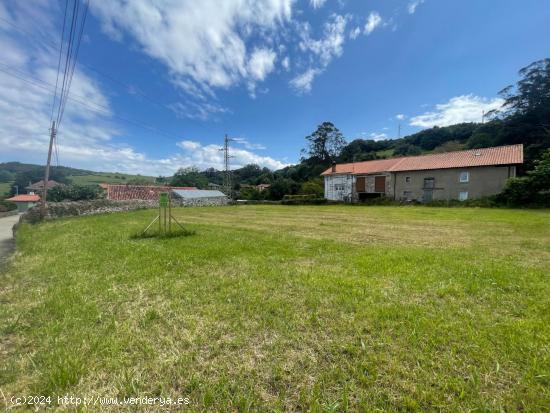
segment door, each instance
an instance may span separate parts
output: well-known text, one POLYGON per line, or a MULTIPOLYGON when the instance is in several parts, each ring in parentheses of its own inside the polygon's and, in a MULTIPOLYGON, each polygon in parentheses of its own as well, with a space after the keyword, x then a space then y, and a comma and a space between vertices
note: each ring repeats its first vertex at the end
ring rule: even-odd
POLYGON ((366 190, 366 181, 365 177, 358 177, 356 181, 356 192, 358 193, 367 191, 366 190))
POLYGON ((375 176, 374 188, 374 192, 379 193, 385 193, 386 189, 386 177, 384 176, 375 176))
POLYGON ((424 189, 423 194, 423 202, 426 203, 432 202, 433 198, 433 190, 431 189, 424 189))

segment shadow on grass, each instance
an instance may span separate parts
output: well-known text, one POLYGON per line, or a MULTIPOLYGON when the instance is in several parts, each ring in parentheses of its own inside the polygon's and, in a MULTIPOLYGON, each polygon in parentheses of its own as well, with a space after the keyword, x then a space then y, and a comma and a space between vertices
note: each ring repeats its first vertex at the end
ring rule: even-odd
POLYGON ((196 235, 195 231, 179 229, 180 230, 174 230, 168 233, 161 233, 152 231, 144 233, 142 232, 132 234, 129 238, 132 240, 143 239, 150 239, 154 238, 161 239, 166 239, 191 236, 196 235))

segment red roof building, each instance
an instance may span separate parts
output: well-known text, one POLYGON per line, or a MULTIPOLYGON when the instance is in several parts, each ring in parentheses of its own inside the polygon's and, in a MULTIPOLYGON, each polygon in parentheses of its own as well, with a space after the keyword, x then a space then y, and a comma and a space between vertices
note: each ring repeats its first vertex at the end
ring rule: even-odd
POLYGON ((425 202, 474 199, 494 195, 501 192, 508 179, 516 175, 516 166, 523 164, 523 144, 513 145, 407 157, 403 157, 333 165, 322 173, 325 181, 325 199, 352 202, 383 196, 399 200, 425 202))
POLYGON ((134 185, 106 184, 101 185, 106 191, 106 198, 110 200, 159 200, 159 194, 163 192, 168 192, 175 189, 182 190, 196 190, 196 187, 180 187, 158 186, 134 185))

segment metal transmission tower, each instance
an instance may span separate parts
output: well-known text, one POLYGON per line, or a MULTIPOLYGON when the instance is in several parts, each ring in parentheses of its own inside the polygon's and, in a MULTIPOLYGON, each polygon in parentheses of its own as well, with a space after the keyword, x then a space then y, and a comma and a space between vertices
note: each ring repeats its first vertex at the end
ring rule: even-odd
POLYGON ((224 152, 224 166, 223 187, 223 191, 230 199, 232 194, 232 179, 230 167, 230 159, 234 157, 230 155, 229 150, 230 150, 229 146, 229 142, 234 140, 229 138, 226 133, 224 140, 224 147, 219 149, 224 152))

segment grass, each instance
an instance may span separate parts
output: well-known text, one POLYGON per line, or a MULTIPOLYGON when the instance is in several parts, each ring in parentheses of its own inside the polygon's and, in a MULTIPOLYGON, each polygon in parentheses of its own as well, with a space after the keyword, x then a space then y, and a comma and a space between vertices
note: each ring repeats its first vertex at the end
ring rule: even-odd
POLYGON ((190 397, 189 411, 548 411, 550 404, 550 212, 460 208, 316 206, 238 206, 232 207, 175 209, 176 216, 194 236, 159 239, 129 239, 152 219, 154 210, 67 219, 21 228, 12 264, 0 279, 0 330, 1 342, 0 387, 6 396, 27 394, 93 396, 153 396, 190 397))
POLYGON ((11 184, 9 183, 0 183, 0 196, 5 194, 9 193, 11 186, 11 184))

